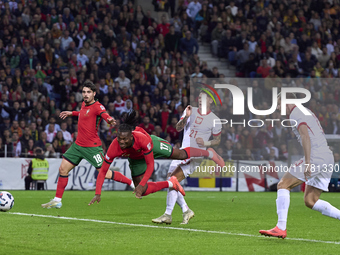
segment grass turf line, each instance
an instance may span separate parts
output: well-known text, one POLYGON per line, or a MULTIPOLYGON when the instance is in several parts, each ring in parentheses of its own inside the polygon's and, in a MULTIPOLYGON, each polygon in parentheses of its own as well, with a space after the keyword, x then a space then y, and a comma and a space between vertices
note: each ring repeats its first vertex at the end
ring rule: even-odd
MULTIPOLYGON (((15 204, 10 213, 23 212, 28 214, 49 215, 57 218, 24 217, 19 215, 4 213, 0 213, 1 224, 0 231, 0 239, 2 243, 1 254, 134 254, 279 254, 333 254, 338 248, 338 221, 324 216, 304 206, 302 193, 292 193, 288 221, 288 241, 275 238, 259 238, 258 229, 266 229, 274 227, 277 219, 275 201, 277 193, 188 192, 186 197, 189 207, 195 211, 196 217, 191 220, 189 225, 183 226, 179 224, 182 220, 181 209, 176 205, 173 215, 173 222, 170 228, 152 224, 151 219, 159 216, 164 213, 166 196, 165 192, 156 193, 142 199, 135 199, 131 192, 103 192, 101 203, 87 206, 95 192, 72 191, 65 191, 62 209, 41 209, 40 204, 48 201, 55 193, 51 191, 11 191, 15 199, 15 204), (82 222, 68 218, 113 222, 118 224, 98 224, 98 222, 82 222), (309 242, 304 239, 321 241, 326 243, 309 242), (67 217, 61 221, 59 217, 67 217), (137 227, 141 225, 148 227, 137 227)), ((335 193, 323 194, 321 198, 340 208, 339 195, 335 193)))

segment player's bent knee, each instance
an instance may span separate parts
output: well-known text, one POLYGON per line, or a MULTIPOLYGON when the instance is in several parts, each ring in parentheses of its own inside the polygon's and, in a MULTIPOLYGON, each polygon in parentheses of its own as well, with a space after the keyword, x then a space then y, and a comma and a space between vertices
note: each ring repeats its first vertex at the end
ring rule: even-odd
POLYGON ((281 180, 280 181, 277 185, 277 190, 282 189, 289 189, 285 182, 281 180))
POLYGON ((65 176, 68 175, 68 171, 61 166, 59 168, 59 175, 65 176))
POLYGON ((306 199, 304 199, 305 204, 308 208, 312 209, 315 203, 315 202, 309 199, 304 198, 306 199))

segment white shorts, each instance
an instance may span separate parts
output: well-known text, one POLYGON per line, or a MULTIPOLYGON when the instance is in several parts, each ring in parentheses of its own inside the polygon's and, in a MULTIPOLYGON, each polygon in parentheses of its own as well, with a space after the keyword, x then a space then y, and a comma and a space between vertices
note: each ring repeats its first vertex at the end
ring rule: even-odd
POLYGON ((328 192, 328 186, 333 172, 334 162, 334 157, 332 152, 325 152, 323 153, 311 158, 311 177, 308 178, 307 182, 304 175, 305 165, 305 159, 304 157, 294 163, 289 169, 289 173, 298 179, 304 181, 307 185, 312 186, 321 190, 328 192))
POLYGON ((179 166, 182 170, 185 177, 186 178, 195 171, 197 165, 198 167, 204 158, 189 158, 191 159, 179 160, 173 160, 169 167, 168 176, 179 166))

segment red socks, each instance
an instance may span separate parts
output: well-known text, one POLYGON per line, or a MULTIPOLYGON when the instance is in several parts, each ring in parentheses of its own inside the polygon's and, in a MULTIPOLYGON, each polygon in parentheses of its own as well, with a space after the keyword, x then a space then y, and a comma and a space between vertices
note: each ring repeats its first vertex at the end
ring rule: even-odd
POLYGON ((168 181, 162 181, 160 182, 149 182, 147 183, 148 187, 146 191, 144 192, 143 196, 147 196, 149 194, 154 193, 162 189, 170 187, 169 186, 169 185, 168 181))
POLYGON ((204 156, 205 157, 209 157, 209 151, 201 149, 191 147, 187 147, 183 149, 187 152, 188 158, 193 157, 200 157, 204 156))
POLYGON ((119 172, 117 171, 112 171, 113 175, 113 178, 111 178, 115 181, 123 183, 130 185, 131 185, 132 181, 128 178, 119 172))
POLYGON ((60 175, 58 179, 56 194, 56 197, 61 199, 62 197, 68 182, 68 176, 62 176, 60 175))

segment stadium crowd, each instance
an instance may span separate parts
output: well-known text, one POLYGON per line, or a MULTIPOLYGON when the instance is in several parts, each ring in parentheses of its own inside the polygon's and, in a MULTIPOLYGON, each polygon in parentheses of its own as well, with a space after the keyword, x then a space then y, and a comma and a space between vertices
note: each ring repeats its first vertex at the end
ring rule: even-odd
MULTIPOLYGON (((58 117, 61 111, 79 110, 82 102, 81 87, 87 78, 97 85, 97 99, 105 106, 109 114, 117 119, 118 125, 110 128, 103 120, 99 130, 103 145, 104 151, 115 137, 122 116, 131 110, 137 111, 141 125, 148 133, 158 135, 180 148, 181 134, 177 132, 175 126, 186 106, 191 102, 190 95, 191 78, 225 78, 216 67, 210 68, 207 62, 201 61, 197 54, 199 50, 198 40, 211 43, 213 54, 226 59, 236 67, 238 77, 264 77, 264 82, 254 80, 251 85, 256 88, 259 109, 269 106, 262 100, 276 84, 272 78, 280 78, 283 85, 308 87, 314 95, 310 105, 319 118, 326 133, 340 134, 339 84, 328 85, 324 82, 312 83, 310 78, 321 78, 338 77, 340 64, 338 4, 319 1, 285 1, 279 4, 277 0, 265 1, 179 1, 176 10, 172 1, 152 1, 158 16, 152 18, 150 10, 144 10, 132 1, 114 0, 109 1, 83 0, 53 1, 42 0, 38 1, 1 1, 0 36, 0 133, 0 157, 25 157, 33 154, 33 148, 40 147, 44 149, 47 157, 60 157, 77 137, 77 118, 69 118, 63 121, 58 117)), ((254 129, 224 126, 222 133, 222 142, 217 151, 227 159, 287 159, 287 142, 294 134, 281 127, 254 129)), ((231 104, 224 104, 225 110, 231 113, 231 104)), ((231 95, 225 94, 226 101, 231 95)))

